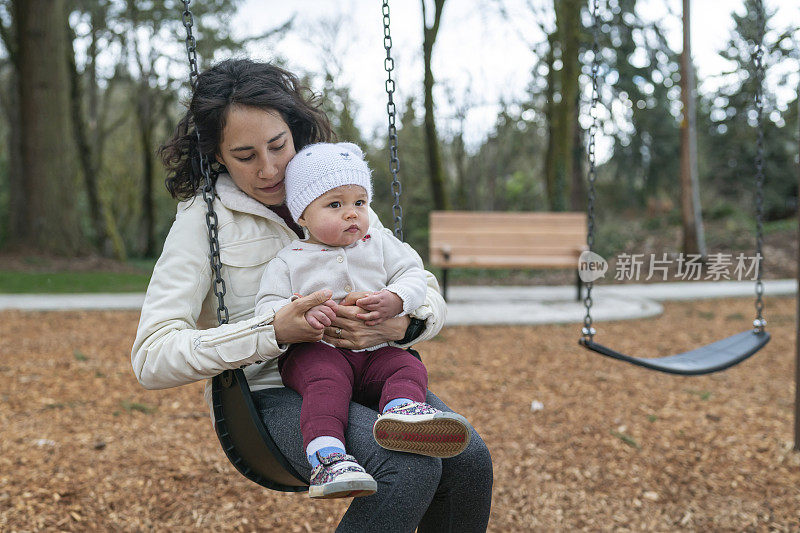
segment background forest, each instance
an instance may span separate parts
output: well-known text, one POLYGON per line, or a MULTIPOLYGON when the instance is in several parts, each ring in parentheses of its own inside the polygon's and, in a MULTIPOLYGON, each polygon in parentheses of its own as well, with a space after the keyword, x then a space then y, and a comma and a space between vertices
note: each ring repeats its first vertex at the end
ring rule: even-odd
MULTIPOLYGON (((189 82, 180 2, 120 0, 0 0, 0 106, 0 252, 23 251, 66 256, 100 255, 121 260, 156 257, 173 218, 175 203, 163 188, 164 175, 155 153, 181 115, 189 82), (47 87, 47 99, 35 99, 37 83, 47 87)), ((585 210, 586 150, 592 31, 588 4, 577 0, 523 0, 547 38, 533 45, 537 62, 530 70, 527 97, 502 103, 487 136, 475 144, 464 141, 470 103, 457 103, 455 112, 443 118, 432 89, 437 74, 430 67, 440 24, 446 24, 454 0, 424 0, 393 4, 393 9, 423 9, 425 25, 419 46, 426 68, 424 83, 405 100, 396 102, 406 239, 426 256, 428 212, 434 209, 529 211, 585 210)), ((682 117, 680 51, 669 47, 661 21, 643 21, 636 0, 601 1, 599 93, 603 153, 598 171, 599 253, 611 255, 647 233, 680 233, 680 130, 682 117)), ((754 157, 756 148, 753 103, 756 77, 752 57, 758 26, 754 0, 745 0, 746 14, 736 14, 727 46, 718 52, 734 66, 717 91, 696 94, 697 164, 703 220, 724 220, 727 232, 752 234, 754 157)), ((765 212, 768 221, 782 221, 796 214, 798 134, 797 76, 773 75, 800 61, 798 20, 777 20, 767 1, 766 11, 764 123, 767 169, 765 212), (789 88, 795 99, 780 102, 776 92, 789 88)), ((300 72, 322 96, 339 137, 365 146, 374 172, 377 210, 388 227, 392 222, 387 136, 360 130, 355 119, 359 107, 338 75, 335 53, 322 47, 320 54, 329 54, 325 71, 300 72)), ((216 0, 192 5, 201 68, 216 60, 242 53, 249 43, 269 48, 300 30, 292 19, 254 37, 238 39, 229 25, 240 6, 238 0, 216 0)), ((474 6, 504 14, 510 0, 483 0, 474 6)), ((275 58, 292 69, 292 57, 275 58)))

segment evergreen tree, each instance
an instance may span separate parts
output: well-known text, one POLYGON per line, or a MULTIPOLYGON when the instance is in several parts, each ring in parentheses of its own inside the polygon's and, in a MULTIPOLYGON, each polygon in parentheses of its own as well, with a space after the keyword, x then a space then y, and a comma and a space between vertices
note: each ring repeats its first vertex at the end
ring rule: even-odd
POLYGON ((605 103, 616 113, 624 113, 626 121, 611 128, 614 138, 612 166, 615 170, 615 186, 618 190, 617 198, 626 206, 635 205, 644 206, 648 198, 663 192, 676 190, 679 173, 679 139, 678 120, 680 91, 677 86, 679 67, 678 55, 668 47, 663 33, 658 23, 646 23, 636 14, 636 0, 612 0, 600 23, 603 31, 601 38, 601 73, 605 78, 603 83, 610 90, 610 94, 604 94, 605 103))
MULTIPOLYGON (((757 80, 755 63, 753 57, 759 31, 755 0, 746 0, 744 14, 733 14, 735 26, 727 46, 719 54, 734 66, 726 77, 730 81, 708 99, 705 105, 709 110, 710 117, 701 146, 707 142, 707 148, 701 152, 707 177, 716 192, 724 198, 737 203, 751 211, 754 204, 754 183, 756 144, 756 114, 754 102, 757 80)), ((776 98, 774 86, 763 84, 764 163, 765 167, 765 213, 768 218, 782 218, 790 215, 795 207, 790 198, 796 189, 797 180, 794 165, 796 125, 784 120, 776 98)), ((780 62, 792 57, 795 47, 787 44, 787 39, 797 28, 776 31, 771 29, 774 12, 767 10, 764 19, 765 44, 764 67, 766 72, 780 62)))
POLYGON ((550 210, 550 202, 543 173, 543 162, 547 153, 544 118, 544 113, 535 109, 532 101, 521 105, 503 105, 496 121, 494 129, 470 159, 466 174, 468 183, 473 184, 468 193, 468 207, 474 210, 523 211, 550 210))
MULTIPOLYGON (((405 103, 401 113, 398 105, 399 116, 396 122, 398 134, 398 153, 400 164, 398 175, 402 185, 401 205, 403 210, 403 223, 404 239, 426 259, 428 239, 428 216, 434 205, 428 179, 428 168, 425 156, 427 148, 423 122, 418 118, 414 100, 410 97, 405 103)), ((386 227, 394 230, 394 217, 392 209, 393 197, 391 185, 392 177, 389 167, 388 135, 379 149, 371 151, 368 155, 370 166, 373 170, 373 182, 374 194, 373 207, 386 227)))

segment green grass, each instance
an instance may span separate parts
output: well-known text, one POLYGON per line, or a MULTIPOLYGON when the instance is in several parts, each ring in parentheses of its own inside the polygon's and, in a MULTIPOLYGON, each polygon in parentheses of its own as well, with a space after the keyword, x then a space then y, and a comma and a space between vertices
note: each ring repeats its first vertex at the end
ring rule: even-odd
POLYGON ((146 288, 150 278, 150 272, 134 273, 100 272, 34 272, 0 271, 0 293, 62 293, 143 292, 146 288))
POLYGON ((156 412, 156 408, 142 403, 137 402, 125 401, 121 401, 120 404, 122 408, 128 412, 137 411, 146 414, 151 414, 156 412))
POLYGON ((626 444, 638 450, 641 450, 641 445, 632 437, 624 433, 612 430, 611 429, 611 434, 615 437, 619 439, 626 444))
POLYGON ((764 233, 769 234, 783 232, 787 232, 797 230, 798 226, 798 220, 794 217, 784 219, 766 222, 764 224, 764 233))
POLYGON ((703 401, 708 401, 711 397, 713 392, 709 391, 700 391, 688 389, 685 391, 690 394, 698 397, 703 401))

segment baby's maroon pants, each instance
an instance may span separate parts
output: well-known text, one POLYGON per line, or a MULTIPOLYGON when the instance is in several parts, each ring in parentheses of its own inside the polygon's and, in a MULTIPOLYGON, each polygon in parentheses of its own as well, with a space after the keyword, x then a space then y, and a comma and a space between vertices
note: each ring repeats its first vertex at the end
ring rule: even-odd
POLYGON ((427 372, 422 362, 408 352, 397 347, 389 346, 370 351, 355 351, 333 347, 322 342, 294 344, 279 358, 278 365, 283 382, 288 387, 298 392, 303 398, 301 409, 301 428, 305 449, 312 440, 321 436, 332 436, 345 443, 344 431, 347 425, 350 400, 369 406, 378 405, 379 413, 389 401, 398 398, 407 398, 414 401, 425 402, 427 388, 427 372))

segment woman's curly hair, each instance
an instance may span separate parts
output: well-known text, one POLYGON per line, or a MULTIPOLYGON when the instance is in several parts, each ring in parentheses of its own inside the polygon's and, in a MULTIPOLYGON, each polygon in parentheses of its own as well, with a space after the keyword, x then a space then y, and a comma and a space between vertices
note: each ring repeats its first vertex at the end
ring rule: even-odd
POLYGON ((173 198, 188 199, 196 194, 203 180, 199 164, 199 154, 205 154, 212 169, 212 179, 216 179, 217 173, 227 171, 216 159, 228 111, 233 106, 245 106, 278 112, 290 128, 296 151, 311 143, 330 141, 334 136, 328 118, 320 108, 318 97, 293 74, 270 63, 258 62, 247 59, 231 59, 219 63, 200 74, 186 113, 180 121, 172 137, 159 148, 159 155, 167 170, 166 187, 173 198))

